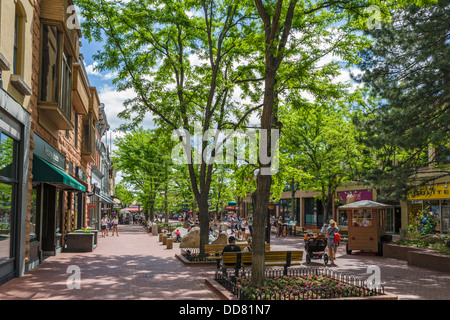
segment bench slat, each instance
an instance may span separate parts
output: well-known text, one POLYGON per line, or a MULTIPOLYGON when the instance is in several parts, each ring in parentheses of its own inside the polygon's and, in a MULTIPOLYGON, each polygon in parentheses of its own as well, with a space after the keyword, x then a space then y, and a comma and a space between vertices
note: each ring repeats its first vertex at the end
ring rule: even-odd
MULTIPOLYGON (((285 269, 285 274, 287 268, 293 265, 299 265, 302 263, 303 255, 303 251, 269 251, 265 253, 265 266, 283 266, 285 269)), ((221 263, 222 268, 231 268, 236 269, 250 267, 252 263, 252 252, 225 252, 223 255, 223 260, 221 263)))

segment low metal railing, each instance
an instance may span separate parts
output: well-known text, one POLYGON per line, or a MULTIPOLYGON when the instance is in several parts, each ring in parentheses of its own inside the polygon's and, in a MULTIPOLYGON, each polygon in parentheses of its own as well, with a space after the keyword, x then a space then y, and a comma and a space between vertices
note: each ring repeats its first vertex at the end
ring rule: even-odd
MULTIPOLYGON (((359 297, 376 296, 385 294, 384 287, 380 285, 378 288, 369 288, 367 284, 367 279, 362 277, 346 274, 323 268, 292 268, 288 270, 287 277, 300 277, 312 275, 320 276, 324 276, 338 283, 345 284, 345 288, 339 287, 318 287, 296 288, 295 292, 285 294, 265 292, 252 292, 236 284, 236 277, 233 270, 224 272, 220 271, 216 272, 215 280, 240 300, 300 300, 323 299, 328 299, 350 297, 359 297)), ((265 278, 283 277, 283 269, 265 269, 265 278)), ((239 277, 251 278, 251 271, 241 271, 239 277)))

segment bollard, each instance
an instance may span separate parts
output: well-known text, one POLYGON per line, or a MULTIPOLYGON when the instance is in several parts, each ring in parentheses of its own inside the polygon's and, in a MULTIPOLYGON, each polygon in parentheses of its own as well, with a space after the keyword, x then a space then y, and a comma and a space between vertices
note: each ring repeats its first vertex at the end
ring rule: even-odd
POLYGON ((166 243, 168 238, 165 234, 162 238, 162 244, 165 245, 166 245, 166 243))
POLYGON ((159 233, 159 242, 162 242, 163 240, 163 233, 159 233))
POLYGON ((167 244, 167 249, 173 249, 173 238, 167 238, 166 242, 167 244))

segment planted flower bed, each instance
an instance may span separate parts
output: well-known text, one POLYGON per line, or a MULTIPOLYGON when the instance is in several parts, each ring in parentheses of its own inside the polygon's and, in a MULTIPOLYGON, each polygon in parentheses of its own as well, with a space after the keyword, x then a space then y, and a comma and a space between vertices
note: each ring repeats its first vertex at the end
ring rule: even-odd
POLYGON ((325 299, 352 298, 371 297, 384 295, 384 289, 381 285, 379 288, 368 288, 366 280, 352 276, 340 274, 324 269, 312 269, 302 268, 300 272, 297 270, 291 269, 287 276, 278 275, 270 271, 262 288, 255 288, 251 286, 251 278, 246 274, 235 278, 230 274, 224 274, 218 273, 215 280, 241 300, 302 300, 325 299))

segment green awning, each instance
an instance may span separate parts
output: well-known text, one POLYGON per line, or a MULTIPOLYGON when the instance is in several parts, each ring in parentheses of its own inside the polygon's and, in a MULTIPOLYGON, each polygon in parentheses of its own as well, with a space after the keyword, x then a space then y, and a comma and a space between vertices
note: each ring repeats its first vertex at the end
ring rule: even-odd
POLYGON ((85 186, 83 185, 63 170, 51 164, 46 161, 35 155, 33 157, 33 171, 32 169, 33 177, 33 181, 38 182, 56 184, 62 185, 66 189, 75 189, 76 191, 80 191, 85 192, 86 190, 85 186))

